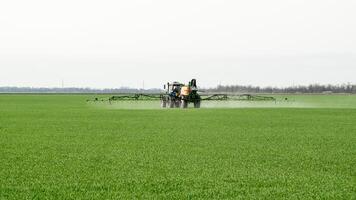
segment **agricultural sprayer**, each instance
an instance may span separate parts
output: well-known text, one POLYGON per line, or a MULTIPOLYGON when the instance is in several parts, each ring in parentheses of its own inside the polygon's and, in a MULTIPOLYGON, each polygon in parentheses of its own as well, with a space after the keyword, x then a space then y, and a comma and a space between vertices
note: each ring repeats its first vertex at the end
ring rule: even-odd
POLYGON ((188 84, 184 84, 179 82, 174 82, 168 83, 163 86, 164 90, 159 94, 120 94, 112 96, 108 98, 96 98, 87 101, 101 102, 108 101, 110 104, 114 102, 127 101, 160 101, 161 107, 164 108, 188 108, 188 104, 193 104, 194 108, 200 108, 201 102, 208 101, 276 101, 275 97, 262 96, 247 94, 232 95, 224 94, 203 94, 199 93, 196 79, 192 79, 188 84))

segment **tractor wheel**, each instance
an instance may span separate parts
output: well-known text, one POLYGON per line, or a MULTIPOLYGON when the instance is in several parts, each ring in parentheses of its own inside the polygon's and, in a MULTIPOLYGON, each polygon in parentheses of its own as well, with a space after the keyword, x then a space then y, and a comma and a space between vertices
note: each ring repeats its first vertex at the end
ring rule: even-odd
POLYGON ((182 100, 181 103, 181 108, 188 108, 188 102, 184 100, 182 100))
POLYGON ((161 100, 161 106, 162 108, 166 108, 167 106, 167 102, 165 100, 161 100))
POLYGON ((175 104, 176 103, 172 100, 169 100, 169 108, 174 108, 175 104))
POLYGON ((195 103, 194 101, 194 108, 200 108, 201 102, 200 101, 196 101, 195 103))
POLYGON ((182 107, 181 106, 181 101, 176 101, 175 103, 175 107, 178 108, 182 107))

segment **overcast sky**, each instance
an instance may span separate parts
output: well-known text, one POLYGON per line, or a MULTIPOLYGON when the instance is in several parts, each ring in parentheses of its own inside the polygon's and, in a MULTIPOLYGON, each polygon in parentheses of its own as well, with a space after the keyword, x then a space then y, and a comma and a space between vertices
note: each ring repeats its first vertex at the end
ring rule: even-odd
POLYGON ((202 87, 210 87, 220 84, 247 84, 265 86, 284 86, 314 83, 356 83, 356 0, 249 0, 242 1, 232 0, 181 0, 177 1, 163 0, 133 0, 121 1, 63 0, 59 1, 41 0, 5 0, 0 2, 0 86, 61 87, 63 79, 64 86, 104 88, 126 86, 142 88, 145 81, 145 87, 161 87, 165 82, 176 80, 186 82, 194 77, 202 87))

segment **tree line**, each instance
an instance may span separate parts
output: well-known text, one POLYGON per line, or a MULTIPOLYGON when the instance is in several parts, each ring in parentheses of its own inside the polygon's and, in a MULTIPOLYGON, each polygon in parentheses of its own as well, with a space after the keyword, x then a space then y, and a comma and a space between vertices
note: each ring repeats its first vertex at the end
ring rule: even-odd
MULTIPOLYGON (((232 85, 219 85, 213 88, 202 88, 201 91, 212 93, 302 93, 309 94, 326 93, 343 93, 356 94, 356 85, 351 84, 331 85, 311 84, 306 86, 300 85, 301 86, 279 87, 264 87, 254 86, 232 85)), ((164 91, 160 89, 138 89, 125 87, 117 88, 100 89, 86 88, 77 88, 73 87, 63 88, 45 88, 23 87, 0 87, 0 93, 105 93, 109 94, 116 93, 160 93, 164 91)))
POLYGON ((158 89, 145 89, 147 90, 131 88, 126 87, 118 88, 97 89, 89 88, 78 88, 74 87, 62 88, 45 88, 25 87, 0 87, 0 93, 84 93, 101 93, 105 94, 122 93, 157 93, 162 92, 158 89))
POLYGON ((311 84, 306 86, 301 85, 297 86, 281 87, 265 87, 253 86, 231 85, 219 85, 215 88, 209 88, 204 91, 211 92, 235 93, 307 93, 305 94, 311 93, 309 94, 316 93, 345 93, 356 94, 356 85, 350 84, 333 85, 329 84, 330 85, 315 84, 311 84))

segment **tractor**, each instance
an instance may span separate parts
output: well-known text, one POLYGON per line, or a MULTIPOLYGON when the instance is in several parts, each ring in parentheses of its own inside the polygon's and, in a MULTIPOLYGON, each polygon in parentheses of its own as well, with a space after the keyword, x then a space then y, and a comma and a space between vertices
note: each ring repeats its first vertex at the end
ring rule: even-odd
POLYGON ((201 97, 198 93, 197 85, 196 83, 196 79, 192 79, 187 86, 183 84, 178 82, 168 83, 164 86, 165 92, 166 93, 161 95, 161 107, 164 108, 168 107, 171 108, 188 108, 188 106, 189 102, 194 104, 194 108, 200 108, 201 98, 201 97))

